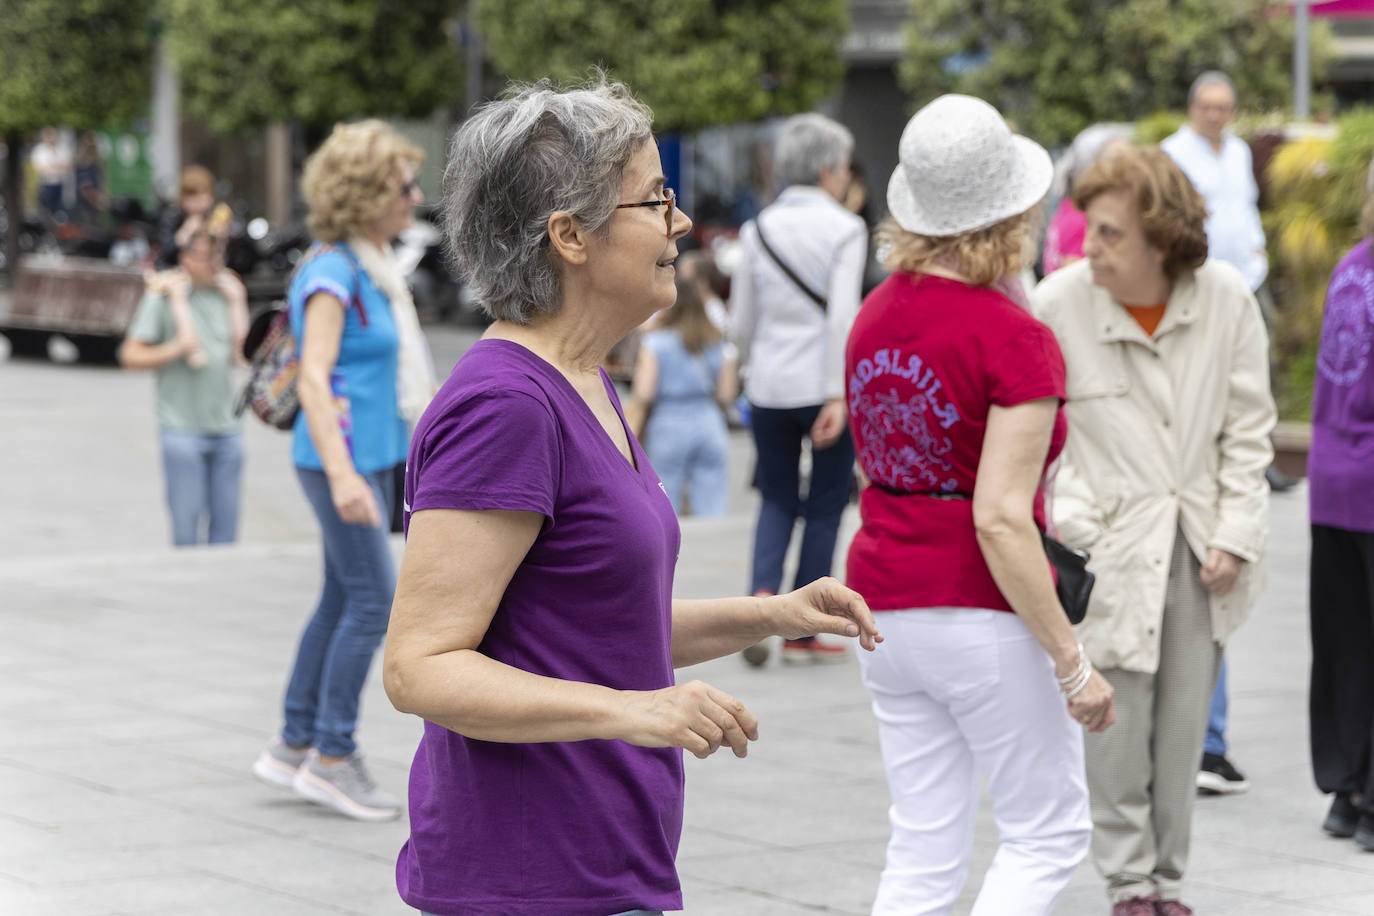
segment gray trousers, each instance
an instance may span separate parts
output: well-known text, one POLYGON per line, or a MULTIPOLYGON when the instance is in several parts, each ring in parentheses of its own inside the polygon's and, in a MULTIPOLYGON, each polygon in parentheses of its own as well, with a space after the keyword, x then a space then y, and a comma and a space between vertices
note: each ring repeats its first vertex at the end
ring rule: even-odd
POLYGON ((1094 827, 1091 854, 1098 871, 1107 879, 1107 893, 1112 902, 1157 893, 1165 900, 1177 900, 1187 861, 1196 784, 1212 691, 1221 657, 1221 647, 1212 640, 1207 595, 1198 578, 1200 566, 1180 532, 1174 544, 1163 615, 1159 667, 1155 674, 1115 669, 1101 671, 1114 688, 1117 722, 1103 733, 1085 735, 1086 767, 1094 827))

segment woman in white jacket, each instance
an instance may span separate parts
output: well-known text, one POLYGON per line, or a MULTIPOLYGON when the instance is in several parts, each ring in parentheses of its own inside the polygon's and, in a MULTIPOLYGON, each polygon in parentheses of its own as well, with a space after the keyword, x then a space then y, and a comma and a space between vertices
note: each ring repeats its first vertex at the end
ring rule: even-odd
POLYGON ((1074 204, 1088 216, 1083 260, 1049 276, 1032 295, 1036 312, 1056 333, 1066 362, 1070 433, 1055 487, 1054 515, 1063 541, 1090 550, 1097 583, 1080 636, 1092 660, 1115 687, 1118 724, 1106 733, 1087 735, 1086 758, 1094 824, 1093 858, 1107 882, 1114 916, 1185 916, 1192 911, 1178 900, 1186 863, 1196 779, 1212 688, 1223 643, 1243 620, 1263 582, 1262 557, 1268 529, 1265 470, 1272 456, 1268 436, 1275 419, 1268 381, 1267 340, 1258 306, 1241 275, 1227 264, 1206 259, 1205 205, 1184 174, 1158 148, 1129 148, 1090 168, 1074 186, 1074 204))

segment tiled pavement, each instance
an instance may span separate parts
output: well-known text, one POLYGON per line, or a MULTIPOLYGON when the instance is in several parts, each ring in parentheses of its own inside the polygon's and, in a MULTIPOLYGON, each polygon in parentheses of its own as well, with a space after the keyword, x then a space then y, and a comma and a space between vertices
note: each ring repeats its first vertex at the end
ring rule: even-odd
MULTIPOLYGON (((246 768, 274 727, 286 666, 318 580, 313 524, 288 467, 286 437, 249 425, 243 540, 233 548, 173 553, 165 544, 149 379, 110 370, 0 362, 0 913, 4 916, 163 916, 167 914, 396 914, 411 912, 395 898, 391 870, 406 824, 356 824, 255 782, 246 768)), ((707 680, 743 699, 760 718, 762 738, 743 761, 724 755, 688 763, 687 822, 679 861, 688 914, 866 913, 882 863, 887 803, 873 720, 854 665, 752 670, 730 657, 681 673, 707 680)), ((1199 800, 1187 898, 1202 916, 1374 913, 1374 856, 1319 833, 1325 802, 1311 786, 1306 747, 1305 500, 1300 491, 1275 497, 1271 588, 1231 648, 1233 756, 1255 784, 1248 796, 1199 800)), ((687 523, 678 575, 679 595, 727 593, 744 585, 752 503, 741 488, 733 516, 687 523)), ((417 722, 390 710, 374 672, 365 700, 361 735, 379 781, 399 792, 418 733, 417 722)), ((1085 864, 1060 902, 1059 914, 1098 914, 1106 911, 1099 880, 1085 864)), ((986 804, 980 815, 972 884, 992 855, 995 832, 986 804)))

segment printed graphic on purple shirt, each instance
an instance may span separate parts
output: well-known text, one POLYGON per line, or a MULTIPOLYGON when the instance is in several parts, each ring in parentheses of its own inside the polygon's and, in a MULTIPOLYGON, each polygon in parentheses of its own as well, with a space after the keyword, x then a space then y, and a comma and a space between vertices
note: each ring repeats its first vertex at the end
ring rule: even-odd
POLYGON ((1368 365, 1374 316, 1374 271, 1364 264, 1354 264, 1332 278, 1328 291, 1317 365, 1322 375, 1333 384, 1347 386, 1358 380, 1364 373, 1368 365))

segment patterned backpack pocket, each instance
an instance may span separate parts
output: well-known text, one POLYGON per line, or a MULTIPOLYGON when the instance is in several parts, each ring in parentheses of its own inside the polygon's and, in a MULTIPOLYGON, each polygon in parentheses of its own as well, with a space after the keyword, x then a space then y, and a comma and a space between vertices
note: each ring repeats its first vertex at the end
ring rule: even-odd
POLYGON ((292 430, 299 410, 297 391, 297 348, 290 326, 287 309, 275 307, 260 313, 253 321, 243 343, 243 354, 251 363, 249 378, 240 395, 235 408, 236 417, 249 408, 264 423, 281 430, 292 430))

